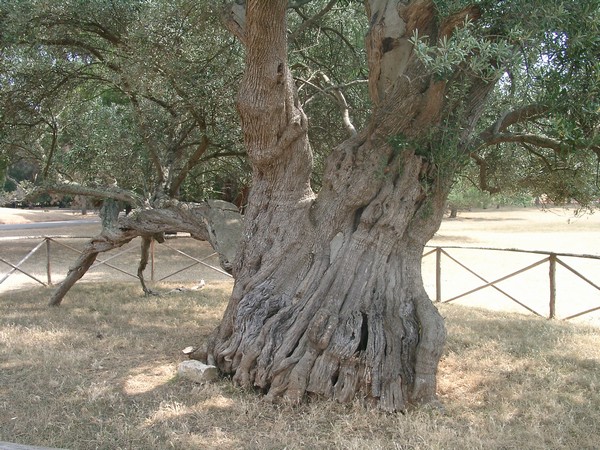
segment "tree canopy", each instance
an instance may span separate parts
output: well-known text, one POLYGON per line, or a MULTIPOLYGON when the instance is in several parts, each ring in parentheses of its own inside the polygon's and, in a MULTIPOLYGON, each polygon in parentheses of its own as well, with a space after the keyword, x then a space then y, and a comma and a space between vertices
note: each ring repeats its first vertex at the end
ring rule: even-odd
MULTIPOLYGON (((170 195, 182 195, 187 199, 207 195, 239 176, 246 180, 232 90, 241 73, 242 54, 238 44, 221 26, 221 11, 216 2, 144 2, 132 1, 54 2, 15 0, 2 3, 2 152, 5 167, 22 159, 36 162, 38 181, 68 181, 90 186, 117 186, 151 197, 163 177, 170 195)), ((462 24, 437 42, 417 28, 411 38, 424 67, 439 79, 456 84, 453 95, 463 97, 468 72, 495 83, 479 127, 480 140, 469 149, 470 162, 464 161, 471 181, 487 192, 516 189, 536 195, 545 194, 558 201, 574 198, 586 205, 598 197, 598 12, 595 3, 558 1, 510 2, 441 0, 431 3, 441 21, 445 15, 462 24)), ((364 6, 359 1, 314 1, 289 3, 290 61, 302 104, 311 121, 310 133, 316 161, 313 184, 320 186, 323 159, 342 138, 365 126, 370 106, 367 93, 364 6)), ((452 147, 453 137, 448 123, 444 147, 452 147)))
POLYGON ((149 200, 163 190, 169 197, 203 196, 203 185, 198 192, 189 192, 195 183, 185 184, 188 174, 193 171, 198 178, 214 178, 213 172, 221 164, 221 170, 226 172, 227 158, 234 167, 240 165, 241 149, 235 121, 231 118, 235 113, 229 89, 242 70, 233 39, 222 31, 217 13, 209 4, 199 5, 191 1, 145 3, 133 1, 113 2, 41 2, 11 1, 2 4, 3 35, 2 127, 4 131, 2 152, 12 159, 25 158, 35 161, 39 167, 39 177, 44 183, 73 182, 90 187, 117 186, 149 200))

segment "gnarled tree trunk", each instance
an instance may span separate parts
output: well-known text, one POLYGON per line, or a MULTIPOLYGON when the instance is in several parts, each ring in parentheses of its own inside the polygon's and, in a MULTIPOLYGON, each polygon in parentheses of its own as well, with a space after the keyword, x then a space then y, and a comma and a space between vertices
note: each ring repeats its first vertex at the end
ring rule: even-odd
MULTIPOLYGON (((311 393, 346 402, 358 396, 369 399, 386 411, 403 410, 411 403, 436 401, 436 371, 446 337, 443 321, 424 290, 420 269, 423 247, 440 226, 452 174, 440 177, 437 166, 418 146, 434 147, 442 142, 437 126, 451 105, 446 104, 448 82, 434 80, 415 57, 409 40, 415 29, 434 40, 462 22, 458 16, 438 24, 432 1, 367 1, 371 28, 367 38, 373 117, 368 127, 333 150, 327 162, 323 186, 317 197, 308 185, 312 158, 307 136, 307 120, 297 101, 294 84, 287 65, 285 19, 286 0, 268 2, 249 0, 243 15, 238 7, 230 17, 230 28, 244 43, 247 50, 246 71, 237 100, 248 154, 253 167, 253 180, 245 222, 245 232, 234 273, 236 284, 222 323, 194 357, 213 363, 243 386, 258 387, 272 399, 283 397, 298 400, 311 393)), ((465 95, 473 97, 463 118, 471 126, 480 114, 479 102, 490 92, 487 85, 474 83, 465 95)))

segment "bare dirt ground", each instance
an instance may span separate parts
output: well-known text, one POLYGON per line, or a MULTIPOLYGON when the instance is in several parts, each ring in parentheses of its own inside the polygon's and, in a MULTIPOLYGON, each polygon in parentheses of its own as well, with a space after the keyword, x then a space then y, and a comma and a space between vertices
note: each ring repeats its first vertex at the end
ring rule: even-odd
POLYGON ((65 221, 85 219, 97 216, 96 212, 92 211, 85 215, 82 215, 80 210, 60 209, 56 208, 40 209, 0 208, 0 224, 20 224, 40 222, 46 222, 65 221))
MULTIPOLYGON (((543 210, 531 207, 523 208, 476 210, 460 213, 457 219, 445 219, 430 246, 443 246, 447 253, 477 274, 473 274, 446 256, 442 256, 442 300, 444 301, 545 259, 547 255, 542 254, 473 250, 469 248, 477 247, 591 255, 600 256, 600 213, 576 216, 573 209, 552 208, 543 210)), ((545 262, 517 276, 454 301, 461 304, 484 307, 489 309, 527 313, 527 309, 517 304, 515 299, 542 316, 548 317, 550 308, 549 263, 545 262)), ((559 256, 556 275, 556 314, 560 319, 600 306, 600 291, 590 284, 600 285, 600 260, 596 259, 559 256), (563 266, 561 261, 590 280, 585 281, 563 266)), ((170 277, 168 281, 222 281, 228 278, 196 260, 218 267, 218 261, 207 244, 189 239, 178 239, 166 242, 170 247, 157 245, 157 259, 155 267, 155 280, 192 265, 193 267, 170 277), (195 260, 182 256, 177 250, 190 254, 195 260)), ((91 237, 99 231, 99 223, 73 227, 68 224, 49 230, 25 230, 15 233, 20 236, 32 235, 39 239, 8 241, 8 232, 0 229, 0 256, 15 264, 38 243, 40 236, 79 236, 79 239, 57 240, 75 248, 81 248, 85 243, 83 236, 91 237)), ((84 277, 83 281, 103 279, 136 281, 122 271, 135 272, 139 244, 135 241, 122 249, 129 252, 110 261, 117 269, 105 265, 99 266, 84 277)), ((42 221, 65 221, 82 219, 80 212, 65 210, 24 210, 0 208, 0 223, 28 223, 42 221)), ((53 243, 52 280, 55 284, 60 281, 76 257, 76 253, 53 243)), ((435 277, 435 255, 428 255, 423 259, 423 272, 427 291, 432 299, 436 296, 435 277)), ((0 293, 37 284, 24 274, 15 273, 0 285, 0 293)), ((35 263, 22 265, 44 281, 46 257, 41 249, 35 263)), ((600 311, 574 319, 600 325, 600 311)), ((11 267, 0 262, 0 280, 11 267)), ((112 257, 115 252, 100 257, 101 261, 112 257)), ((152 277, 147 269, 146 278, 152 277)))
POLYGON ((458 218, 444 220, 440 229, 432 241, 430 245, 450 245, 487 246, 497 248, 509 248, 582 254, 592 254, 600 256, 600 210, 593 214, 575 215, 575 209, 555 208, 541 209, 533 207, 526 208, 510 208, 479 210, 460 212, 458 218))
MULTIPOLYGON (((555 208, 554 209, 522 208, 479 210, 460 213, 457 219, 445 219, 439 231, 429 245, 444 247, 447 253, 477 274, 473 274, 448 257, 442 255, 442 301, 447 300, 543 260, 549 256, 544 254, 458 249, 452 247, 511 249, 559 253, 556 273, 556 317, 565 318, 600 306, 600 291, 589 283, 600 286, 600 259, 560 256, 561 253, 600 256, 600 213, 577 216, 574 209, 555 208), (585 281, 563 266, 561 262, 578 272, 590 281, 585 281)), ((528 313, 526 309, 509 298, 506 293, 544 317, 548 317, 550 308, 549 262, 545 262, 521 274, 498 283, 495 288, 489 287, 456 300, 457 303, 497 310, 528 313)), ((435 299, 435 254, 423 259, 423 271, 427 291, 435 299)), ((596 311, 574 320, 600 325, 600 312, 596 311)))

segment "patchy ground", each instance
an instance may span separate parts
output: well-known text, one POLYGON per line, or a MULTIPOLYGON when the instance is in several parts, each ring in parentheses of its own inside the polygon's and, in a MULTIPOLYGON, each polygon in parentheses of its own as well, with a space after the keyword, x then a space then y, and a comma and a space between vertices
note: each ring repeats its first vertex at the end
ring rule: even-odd
MULTIPOLYGON (((315 400, 302 405, 271 405, 253 393, 239 389, 226 380, 203 386, 176 378, 176 364, 184 358, 181 348, 199 343, 217 324, 227 303, 232 283, 206 277, 207 285, 198 291, 196 284, 156 283, 157 289, 170 294, 145 299, 138 284, 115 282, 123 273, 99 266, 100 272, 89 273, 83 280, 104 282, 77 284, 60 308, 48 309, 45 304, 51 288, 37 287, 29 279, 18 289, 0 292, 0 441, 76 449, 98 448, 253 449, 277 448, 412 449, 570 449, 598 448, 600 412, 600 353, 598 329, 575 324, 459 306, 454 303, 484 306, 489 309, 521 308, 489 288, 450 304, 440 305, 450 336, 439 368, 439 394, 447 412, 424 409, 404 415, 381 414, 359 404, 343 405, 315 400)), ((447 252, 490 280, 546 255, 457 249, 450 246, 511 248, 600 255, 600 214, 578 218, 563 210, 544 211, 529 209, 475 211, 463 213, 458 219, 446 220, 431 245, 442 245, 447 252)), ((522 275, 500 288, 532 304, 547 302, 548 265, 538 267, 539 282, 522 275)), ((557 302, 561 308, 577 306, 590 297, 600 306, 600 292, 583 290, 582 282, 561 267, 557 274, 557 302)), ((442 265, 443 295, 446 299, 455 291, 483 282, 445 258, 442 265)), ((40 239, 0 240, 0 256, 17 261, 40 239)), ((38 211, 28 214, 18 211, 18 220, 65 220, 82 218, 76 214, 59 211, 60 216, 38 211)), ((424 258, 424 275, 430 295, 435 294, 434 256, 424 258)), ((171 270, 194 263, 171 250, 165 264, 171 270)), ((597 260, 587 260, 579 269, 599 285, 597 260)), ((108 261, 124 269, 135 267, 135 247, 131 253, 108 261)), ((64 271, 75 255, 58 245, 60 259, 53 264, 64 271)), ((199 244, 181 239, 179 243, 200 261, 199 244)), ((44 277, 46 257, 43 246, 33 271, 44 277)), ((197 276, 185 271, 180 275, 188 281, 197 276)), ((0 277, 8 269, 0 264, 0 277)), ((575 266, 577 259, 564 257, 575 266)), ((0 209, 0 221, 7 218, 0 209)))
MULTIPOLYGON (((505 209, 476 210, 461 213, 457 219, 446 219, 430 245, 442 247, 455 261, 444 255, 442 259, 442 300, 448 300, 548 258, 548 254, 475 250, 468 248, 516 249, 534 252, 554 252, 559 254, 556 266, 556 317, 565 318, 600 306, 600 291, 589 283, 600 286, 600 259, 564 256, 560 254, 589 255, 600 257, 600 212, 577 216, 574 209, 554 208, 550 209, 526 208, 505 209), (589 281, 584 280, 575 274, 573 270, 586 277, 589 281), (458 264, 464 264, 468 270, 458 264)), ((453 301, 455 303, 489 309, 524 313, 528 313, 527 309, 508 298, 506 293, 544 317, 550 315, 550 295, 549 262, 543 262, 537 266, 497 284, 453 301)), ((431 298, 435 298, 435 254, 423 259, 423 270, 426 287, 431 298)), ((600 325, 600 310, 573 320, 600 325)))
POLYGON ((557 449, 574 450, 598 448, 600 413, 600 351, 598 330, 566 323, 450 305, 440 305, 448 327, 449 337, 439 369, 439 394, 446 413, 426 408, 404 414, 383 414, 359 402, 343 405, 314 398, 302 405, 268 404, 256 392, 240 389, 226 379, 210 384, 196 384, 176 377, 176 366, 183 358, 182 348, 200 343, 216 325, 226 305, 231 283, 212 284, 198 291, 187 291, 146 299, 133 283, 77 284, 70 298, 59 308, 48 308, 42 300, 46 288, 36 288, 0 295, 0 441, 73 449, 213 449, 217 450, 257 449, 354 449, 359 450, 406 449, 422 450, 437 449, 557 449))
POLYGON ((452 245, 485 246, 497 248, 510 248, 571 253, 600 255, 600 211, 593 214, 576 215, 574 209, 554 208, 542 209, 530 207, 528 208, 510 208, 479 210, 461 212, 458 218, 444 220, 440 229, 432 241, 430 245, 452 245))

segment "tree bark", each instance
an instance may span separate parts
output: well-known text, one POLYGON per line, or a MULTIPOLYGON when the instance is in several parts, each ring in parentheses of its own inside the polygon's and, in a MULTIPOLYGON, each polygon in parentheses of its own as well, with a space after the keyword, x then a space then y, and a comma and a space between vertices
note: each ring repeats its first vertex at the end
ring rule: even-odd
POLYGON ((108 198, 103 204, 100 213, 103 229, 102 233, 87 244, 74 265, 69 270, 65 279, 59 285, 52 295, 49 301, 49 306, 59 306, 62 300, 66 294, 78 280, 82 278, 96 260, 98 254, 120 246, 130 241, 134 236, 128 239, 121 239, 117 240, 110 237, 114 232, 118 216, 118 202, 108 198))
MULTIPOLYGON (((145 281, 143 273, 147 266, 150 254, 150 248, 154 237, 150 236, 142 236, 141 247, 141 252, 140 261, 138 266, 137 275, 140 282, 145 295, 147 296, 156 294, 152 290, 147 287, 145 281)), ((159 235, 158 241, 160 242, 164 241, 163 235, 159 235)))
MULTIPOLYGON (((253 177, 243 238, 234 269, 235 288, 221 324, 193 357, 215 365, 242 386, 259 388, 271 399, 287 398, 296 401, 312 394, 347 402, 357 397, 367 399, 386 411, 404 411, 410 404, 436 401, 436 374, 446 335, 443 320, 424 290, 421 272, 422 250, 441 224, 455 164, 446 164, 445 170, 435 162, 434 152, 445 149, 445 131, 439 123, 454 120, 459 131, 452 152, 465 152, 461 146, 481 115, 481 106, 491 88, 489 83, 472 80, 462 99, 467 106, 458 117, 448 95, 453 81, 435 79, 415 56, 410 41, 415 29, 435 42, 439 36, 448 36, 462 20, 437 21, 433 1, 367 1, 370 29, 367 39, 370 93, 374 107, 369 125, 333 150, 327 161, 322 189, 316 197, 309 184, 312 157, 307 135, 307 120, 299 105, 286 60, 285 1, 247 0, 244 16, 237 5, 228 25, 246 46, 246 69, 238 97, 238 106, 253 177)), ((466 81, 462 73, 454 80, 466 81)))
MULTIPOLYGON (((342 207, 335 192, 322 191, 318 200, 304 206, 299 201, 294 210, 267 212, 261 208, 253 228, 248 226, 236 272, 236 282, 232 298, 221 325, 209 341, 205 350, 194 356, 216 365, 225 373, 234 374, 234 381, 244 386, 260 388, 272 401, 282 396, 299 402, 306 394, 315 394, 345 402, 360 397, 370 399, 385 411, 405 410, 410 403, 435 401, 437 366, 445 338, 444 323, 423 289, 420 264, 423 247, 440 220, 440 206, 426 206, 417 178, 423 162, 413 156, 408 159, 395 189, 387 181, 367 204, 342 207)), ((347 185, 344 197, 352 195, 353 187, 347 185)), ((369 154, 368 145, 363 143, 364 154, 369 154)), ((354 163, 357 177, 360 164, 354 163)))

